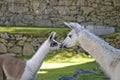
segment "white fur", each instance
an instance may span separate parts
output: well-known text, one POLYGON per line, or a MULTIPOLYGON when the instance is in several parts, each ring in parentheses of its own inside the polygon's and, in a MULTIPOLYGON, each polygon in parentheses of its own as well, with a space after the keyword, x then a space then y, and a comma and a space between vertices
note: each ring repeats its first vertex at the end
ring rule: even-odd
POLYGON ((71 31, 63 42, 62 45, 66 47, 71 47, 79 44, 79 45, 91 55, 95 58, 96 61, 100 64, 103 69, 111 79, 112 80, 120 80, 120 75, 119 77, 120 71, 120 50, 113 47, 109 45, 110 44, 101 39, 97 36, 96 36, 92 33, 91 33, 87 30, 83 29, 80 25, 73 25, 75 24, 79 24, 77 23, 64 23, 70 26, 69 27, 73 28, 72 29, 72 31, 71 31), (72 35, 72 37, 69 37, 69 35, 72 35))
POLYGON ((42 64, 42 63, 47 54, 49 53, 50 50, 50 44, 48 40, 43 43, 43 45, 38 49, 38 51, 35 53, 35 55, 32 57, 33 58, 27 61, 26 65, 25 70, 22 77, 21 80, 28 80, 28 78, 30 78, 29 80, 31 80, 31 79, 34 80, 35 79, 35 76, 37 72, 42 64), (28 76, 27 78, 26 76, 28 76), (31 78, 30 77, 31 77, 31 78))
POLYGON ((58 45, 59 46, 52 47, 49 45, 53 42, 50 41, 50 37, 53 36, 52 40, 55 41, 53 38, 54 38, 55 32, 53 35, 51 32, 51 35, 42 45, 31 59, 27 61, 26 65, 25 70, 20 80, 36 80, 36 76, 37 72, 42 64, 44 59, 51 49, 51 48, 58 49, 60 45, 61 44, 57 43, 58 45))

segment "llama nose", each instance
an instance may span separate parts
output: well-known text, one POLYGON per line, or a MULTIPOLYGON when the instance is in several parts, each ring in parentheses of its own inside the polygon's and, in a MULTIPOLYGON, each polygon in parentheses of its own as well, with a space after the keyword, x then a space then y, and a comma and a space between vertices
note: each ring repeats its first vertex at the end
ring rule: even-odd
POLYGON ((63 43, 62 45, 61 43, 60 48, 66 48, 66 47, 63 43))
POLYGON ((60 44, 60 48, 62 48, 63 44, 60 44))

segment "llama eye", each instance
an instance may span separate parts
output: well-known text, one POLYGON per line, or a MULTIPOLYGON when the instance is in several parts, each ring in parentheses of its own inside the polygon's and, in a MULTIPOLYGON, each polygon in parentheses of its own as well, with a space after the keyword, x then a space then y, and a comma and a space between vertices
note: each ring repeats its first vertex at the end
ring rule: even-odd
POLYGON ((70 39, 72 36, 73 35, 69 35, 70 39))
POLYGON ((56 42, 52 42, 50 46, 53 47, 57 46, 58 44, 56 42))

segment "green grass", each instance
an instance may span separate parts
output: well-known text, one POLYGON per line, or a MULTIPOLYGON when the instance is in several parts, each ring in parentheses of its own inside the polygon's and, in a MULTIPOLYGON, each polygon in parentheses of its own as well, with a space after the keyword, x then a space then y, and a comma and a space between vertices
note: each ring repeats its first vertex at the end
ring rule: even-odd
POLYGON ((55 28, 41 27, 0 27, 0 33, 7 32, 7 33, 18 34, 30 35, 31 37, 31 35, 35 37, 41 37, 48 36, 50 32, 54 31, 57 32, 57 35, 65 36, 65 34, 66 34, 71 30, 67 28, 55 28))
MULTIPOLYGON (((83 53, 75 54, 75 53, 64 51, 66 52, 58 51, 57 55, 55 51, 55 53, 53 52, 50 53, 45 60, 39 72, 38 71, 38 75, 37 80, 57 80, 59 77, 64 76, 72 76, 75 70, 80 68, 86 70, 92 68, 94 68, 99 65, 94 61, 94 59, 90 57, 89 57, 83 53)), ((107 77, 105 75, 100 68, 99 70, 94 73, 90 73, 86 75, 81 75, 83 74, 78 75, 78 79, 76 80, 106 80, 107 77)))
MULTIPOLYGON (((74 51, 70 50, 69 50, 63 49, 65 50, 52 51, 48 54, 43 63, 39 71, 38 72, 37 80, 57 80, 59 77, 64 76, 72 76, 75 70, 80 68, 86 70, 88 69, 97 67, 98 65, 93 58, 83 53, 81 53, 75 54, 74 51)), ((91 73, 84 75, 80 74, 78 75, 78 79, 76 80, 108 80, 108 79, 101 69, 97 70, 95 73, 91 73)), ((25 60, 26 60, 30 58, 31 57, 18 57, 25 60)))
MULTIPOLYGON (((0 33, 7 32, 7 33, 18 34, 22 34, 31 36, 31 35, 35 37, 42 37, 47 36, 51 33, 50 32, 54 31, 58 33, 57 34, 56 36, 61 36, 65 37, 70 30, 69 28, 59 27, 38 27, 34 26, 36 27, 30 27, 32 26, 28 27, 30 26, 24 27, 25 26, 21 27, 20 26, 14 27, 7 27, 1 26, 0 29, 0 33)), ((118 35, 120 35, 120 28, 117 28, 115 33, 110 34, 106 35, 102 35, 103 38, 107 37, 108 38, 113 38, 118 35)))

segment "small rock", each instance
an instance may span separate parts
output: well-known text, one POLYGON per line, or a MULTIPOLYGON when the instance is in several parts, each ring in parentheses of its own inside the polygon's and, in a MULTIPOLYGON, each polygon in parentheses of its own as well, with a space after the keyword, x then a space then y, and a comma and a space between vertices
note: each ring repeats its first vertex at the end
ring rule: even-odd
POLYGON ((30 56, 34 54, 32 53, 35 53, 34 47, 30 44, 29 43, 25 43, 23 49, 23 55, 26 56, 30 56))
POLYGON ((1 36, 1 38, 8 39, 9 39, 9 37, 8 33, 2 33, 1 36))
POLYGON ((10 42, 9 42, 7 45, 7 47, 11 47, 15 44, 10 42))
POLYGON ((16 44, 19 46, 23 46, 25 42, 26 41, 21 40, 16 44))
POLYGON ((13 46, 12 48, 8 49, 8 52, 13 53, 19 54, 22 53, 22 48, 19 46, 13 46))
POLYGON ((26 39, 28 38, 24 36, 22 39, 24 41, 28 40, 26 39))
POLYGON ((6 53, 7 51, 7 50, 6 46, 2 43, 0 43, 0 53, 6 53))
POLYGON ((116 39, 120 40, 120 36, 116 36, 116 39))

